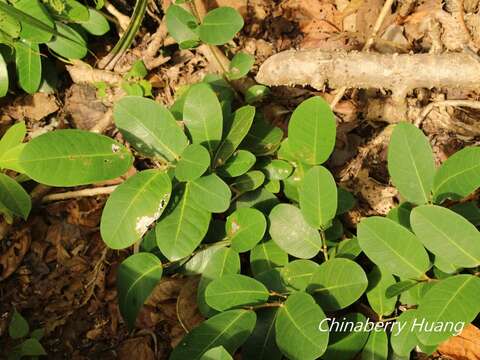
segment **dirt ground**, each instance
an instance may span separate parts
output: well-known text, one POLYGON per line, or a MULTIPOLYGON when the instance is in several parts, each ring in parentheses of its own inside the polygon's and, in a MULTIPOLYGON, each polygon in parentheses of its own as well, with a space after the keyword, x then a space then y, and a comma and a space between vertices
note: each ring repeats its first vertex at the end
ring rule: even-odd
MULTIPOLYGON (((51 359, 165 359, 189 328, 203 320, 195 309, 195 278, 167 277, 159 284, 139 316, 136 330, 130 335, 118 311, 115 283, 117 266, 129 253, 106 249, 99 234, 99 222, 106 196, 50 201, 41 201, 47 194, 66 190, 30 185, 34 203, 33 212, 28 222, 16 221, 0 244, 0 359, 11 345, 6 333, 13 306, 27 318, 32 328, 44 327, 46 335, 42 342, 51 359)), ((208 0, 207 7, 230 6, 239 9, 245 20, 245 27, 235 39, 221 49, 228 58, 241 50, 254 55, 256 59, 252 79, 261 64, 272 55, 284 50, 315 48, 327 51, 364 49, 384 4, 384 0, 208 0)), ((385 214, 398 203, 397 192, 390 184, 386 167, 386 147, 391 129, 388 118, 383 115, 391 93, 380 85, 375 89, 345 89, 345 95, 335 107, 338 125, 336 149, 328 163, 339 184, 354 192, 359 204, 344 216, 344 223, 352 229, 362 216, 385 214)), ((394 2, 383 21, 371 50, 384 54, 411 53, 476 52, 480 46, 480 8, 478 0, 404 0, 394 2)), ((26 119, 30 138, 49 130, 72 127, 89 130, 108 115, 114 101, 122 95, 122 90, 112 85, 102 97, 89 82, 94 76, 119 82, 117 75, 92 72, 78 64, 67 66, 58 62, 57 67, 66 74, 59 79, 59 89, 51 94, 23 95, 1 99, 0 134, 18 119, 26 119)), ((149 69, 149 78, 156 100, 167 105, 172 105, 176 91, 219 68, 206 47, 181 51, 166 34, 163 13, 170 1, 163 0, 161 4, 152 4, 134 46, 121 60, 114 69, 117 74, 123 74, 136 59, 143 58, 149 69)), ((479 144, 480 128, 479 92, 458 87, 454 88, 416 89, 405 95, 409 116, 421 119, 421 127, 432 143, 438 164, 464 146, 479 144), (464 106, 451 106, 447 100, 462 100, 464 106), (438 106, 427 106, 436 101, 438 106)), ((274 87, 271 94, 261 107, 268 120, 285 129, 292 110, 303 100, 313 95, 321 95, 331 102, 336 94, 333 88, 316 89, 307 87, 274 87)), ((96 41, 92 49, 99 60, 115 42, 114 34, 96 41)), ((480 359, 480 339, 474 328, 472 339, 461 344, 460 348, 473 347, 480 359)), ((111 1, 126 14, 131 13, 133 1, 111 1)), ((108 122, 102 130, 108 135, 121 139, 116 130, 108 122)), ((457 343, 440 351, 447 355, 455 355, 457 343)), ((149 165, 137 160, 137 170, 149 165)), ((93 65, 97 60, 92 56, 87 61, 93 65)))

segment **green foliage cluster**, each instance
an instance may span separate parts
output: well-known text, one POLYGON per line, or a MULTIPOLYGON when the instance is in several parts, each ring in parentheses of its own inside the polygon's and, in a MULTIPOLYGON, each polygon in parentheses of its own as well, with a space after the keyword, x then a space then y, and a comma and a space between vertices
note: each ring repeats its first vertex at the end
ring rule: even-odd
POLYGON ((100 36, 109 31, 109 23, 99 9, 88 7, 75 0, 12 0, 13 1, 0 1, 0 96, 5 96, 9 89, 10 78, 8 68, 10 63, 15 65, 18 84, 26 93, 34 93, 43 86, 51 86, 51 80, 55 75, 55 71, 49 67, 47 61, 42 55, 47 50, 56 57, 63 59, 80 59, 86 56, 88 52, 87 41, 87 34, 100 36))
MULTIPOLYGON (((343 228, 342 215, 356 205, 353 195, 337 185, 330 171, 324 165, 333 151, 336 137, 335 118, 327 102, 319 97, 308 98, 295 109, 288 124, 288 138, 284 138, 282 130, 270 124, 255 107, 238 100, 228 80, 246 74, 252 62, 240 54, 225 78, 208 74, 202 82, 186 87, 170 108, 142 96, 127 96, 115 103, 114 123, 133 150, 105 136, 78 130, 59 130, 41 135, 24 144, 25 127, 21 123, 9 130, 0 143, 0 167, 17 171, 27 178, 52 186, 79 186, 116 178, 131 168, 134 155, 155 167, 139 171, 117 187, 108 199, 102 215, 100 229, 103 240, 111 249, 124 249, 136 244, 139 250, 122 262, 118 269, 117 285, 120 311, 127 325, 133 330, 140 309, 164 274, 199 275, 197 302, 200 311, 207 319, 188 333, 171 354, 171 359, 230 359, 239 348, 246 359, 350 359, 361 353, 362 359, 387 359, 389 353, 405 359, 416 346, 428 354, 456 332, 451 326, 434 331, 405 325, 401 331, 319 331, 323 319, 335 317, 340 321, 367 322, 367 318, 357 309, 370 308, 377 321, 394 320, 410 324, 422 320, 430 324, 472 322, 480 311, 478 267, 480 263, 479 209, 477 203, 463 199, 480 187, 480 147, 468 147, 454 154, 437 169, 428 140, 420 130, 408 123, 395 125, 388 149, 388 168, 392 181, 405 201, 384 217, 374 216, 360 220, 356 236, 343 228), (402 312, 399 304, 409 309, 402 312)), ((201 27, 220 26, 214 13, 199 25, 175 5, 166 16, 177 25, 187 23, 174 37, 185 46, 193 46, 200 41, 216 43, 215 36, 207 37, 201 27)), ((11 201, 25 197, 13 179, 8 181, 0 201, 7 214, 27 217, 30 206, 27 201, 11 201)), ((233 33, 224 29, 222 42, 233 33)))
POLYGON ((8 336, 14 341, 18 343, 9 351, 8 358, 10 360, 15 360, 27 357, 37 358, 38 356, 47 355, 43 347, 40 342, 44 335, 44 330, 40 328, 30 332, 30 326, 23 316, 15 310, 14 310, 8 329, 8 336))

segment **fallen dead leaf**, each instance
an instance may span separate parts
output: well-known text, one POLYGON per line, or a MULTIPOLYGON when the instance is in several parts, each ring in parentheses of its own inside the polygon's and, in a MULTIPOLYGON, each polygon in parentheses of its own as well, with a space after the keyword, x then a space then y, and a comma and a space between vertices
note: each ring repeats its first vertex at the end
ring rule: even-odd
POLYGON ((59 107, 55 96, 51 94, 41 93, 34 93, 36 94, 22 96, 16 99, 13 104, 3 109, 4 113, 16 120, 22 120, 26 118, 30 120, 37 121, 41 120, 47 116, 59 110, 59 107))
POLYGON ((153 351, 150 346, 150 341, 149 337, 138 337, 136 338, 128 339, 119 346, 118 351, 118 360, 129 360, 133 359, 146 360, 155 360, 155 355, 153 351))
POLYGON ((448 356, 456 360, 480 360, 480 329, 479 329, 473 325, 468 325, 462 332, 459 336, 452 337, 440 345, 437 350, 440 354, 444 356, 448 356))

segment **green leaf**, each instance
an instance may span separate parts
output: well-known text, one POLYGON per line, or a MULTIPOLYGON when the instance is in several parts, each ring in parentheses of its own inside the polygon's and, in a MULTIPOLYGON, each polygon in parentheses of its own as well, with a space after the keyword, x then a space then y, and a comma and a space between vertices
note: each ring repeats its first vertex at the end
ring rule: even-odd
POLYGON ((227 246, 227 243, 221 242, 207 246, 203 249, 196 252, 194 254, 182 267, 182 273, 188 275, 198 275, 203 273, 207 265, 211 260, 213 256, 218 250, 227 246))
POLYGON ((278 310, 273 308, 257 309, 257 322, 254 331, 242 347, 242 355, 245 359, 254 360, 281 360, 282 354, 278 348, 276 343, 275 324, 278 310))
POLYGON ((362 352, 361 357, 362 360, 388 360, 388 336, 384 330, 379 331, 375 330, 370 333, 367 342, 362 352))
POLYGON ((280 248, 289 254, 299 258, 309 259, 315 256, 320 250, 322 246, 320 235, 317 230, 309 225, 304 219, 299 209, 293 205, 287 204, 279 204, 273 208, 269 216, 270 222, 270 235, 280 248))
POLYGON ((39 328, 34 330, 33 330, 30 335, 33 339, 34 338, 38 340, 41 340, 44 336, 45 334, 45 330, 43 328, 39 328))
POLYGON ((477 316, 480 311, 480 304, 478 301, 478 295, 480 292, 480 278, 470 275, 456 275, 440 281, 434 284, 428 292, 424 295, 419 304, 417 318, 419 322, 425 320, 426 326, 417 326, 415 330, 417 337, 422 344, 429 345, 435 345, 447 339, 458 331, 453 328, 446 326, 447 322, 468 324, 477 316), (443 326, 432 331, 431 326, 439 326, 443 326))
POLYGON ((170 178, 166 172, 154 169, 139 172, 129 178, 115 189, 108 199, 102 214, 100 229, 103 240, 111 249, 121 249, 129 247, 142 238, 147 231, 150 225, 159 218, 167 205, 169 201, 172 188, 170 178))
POLYGON ((181 155, 180 159, 177 163, 175 169, 175 177, 180 181, 193 181, 201 177, 205 172, 208 168, 210 164, 210 156, 208 151, 201 145, 196 144, 192 144, 187 146, 181 155))
POLYGON ((44 349, 40 342, 37 339, 33 338, 29 338, 20 344, 20 352, 21 356, 36 356, 47 355, 47 354, 44 349))
POLYGON ((280 192, 281 188, 280 181, 278 180, 268 180, 265 184, 265 189, 270 192, 274 194, 276 194, 280 192))
POLYGON ((200 312, 205 316, 211 316, 216 312, 208 306, 205 300, 205 291, 208 285, 214 280, 220 278, 225 275, 240 273, 240 259, 238 253, 229 248, 221 248, 213 254, 210 260, 204 270, 198 286, 197 295, 197 302, 200 312))
POLYGON ((244 24, 242 16, 234 9, 230 7, 219 7, 208 12, 204 18, 202 23, 199 27, 199 35, 201 40, 206 43, 212 45, 222 45, 232 40, 236 33, 240 31, 244 24))
POLYGON ((226 211, 230 207, 231 192, 227 184, 215 174, 211 174, 202 177, 190 183, 192 200, 198 204, 199 206, 208 211, 214 213, 221 213, 226 211))
MULTIPOLYGON (((4 97, 8 92, 9 86, 9 78, 7 64, 5 60, 5 58, 1 50, 0 51, 0 97, 4 97)), ((1 151, 0 154, 2 153, 1 151)))
POLYGON ((110 29, 109 23, 103 14, 99 11, 92 8, 88 8, 89 13, 89 17, 88 21, 84 22, 80 22, 81 27, 87 31, 92 35, 101 36, 107 33, 110 29))
POLYGON ((258 85, 258 84, 252 86, 248 88, 245 94, 245 102, 249 104, 252 104, 260 102, 270 93, 270 89, 267 87, 263 85, 258 85))
POLYGON ((433 191, 434 195, 434 202, 439 203, 448 198, 456 200, 465 197, 477 189, 480 185, 480 147, 466 147, 448 158, 440 167, 435 175, 433 191))
POLYGON ((353 260, 360 254, 362 250, 359 244, 358 239, 357 237, 353 237, 353 238, 340 241, 337 246, 336 249, 335 257, 340 258, 346 258, 352 260, 353 260))
POLYGON ((227 352, 223 346, 219 346, 211 349, 207 351, 202 355, 201 360, 233 360, 233 359, 229 353, 227 352))
POLYGON ((238 252, 246 252, 253 248, 263 238, 267 225, 265 217, 260 211, 252 208, 240 208, 234 212, 227 218, 226 229, 227 237, 230 239, 232 248, 238 252))
POLYGON ((288 254, 278 247, 278 246, 273 240, 269 240, 260 243, 253 248, 250 252, 250 265, 252 273, 256 277, 260 274, 264 272, 268 271, 276 267, 280 267, 288 264, 288 254))
POLYGON ((260 164, 260 168, 265 174, 267 179, 272 180, 283 180, 289 177, 292 173, 293 169, 292 165, 288 162, 283 160, 273 159, 264 159, 260 164))
POLYGON ((369 258, 380 267, 393 274, 407 278, 421 278, 431 265, 428 256, 419 239, 405 228, 390 219, 374 216, 362 220, 359 225, 357 230, 359 243, 362 249, 369 258))
POLYGON ((417 236, 423 243, 426 248, 434 254, 449 262, 462 267, 474 267, 480 265, 480 233, 469 221, 449 209, 433 205, 423 205, 412 210, 411 217, 411 224, 414 231, 417 236))
POLYGON ((231 157, 227 160, 223 166, 218 168, 217 171, 222 177, 237 177, 242 175, 246 173, 255 164, 256 158, 251 152, 244 150, 239 150, 234 152, 231 157))
POLYGON ((390 336, 390 340, 391 346, 395 354, 405 357, 409 357, 412 350, 417 346, 418 342, 415 333, 412 329, 413 324, 418 321, 418 311, 415 309, 411 309, 404 312, 398 317, 392 332, 390 336))
MULTIPOLYGON (((56 33, 55 29, 47 25, 41 21, 34 17, 4 2, 0 2, 0 13, 3 13, 7 15, 11 18, 17 23, 17 21, 26 22, 35 27, 44 31, 51 32, 52 35, 56 33)), ((6 25, 10 27, 17 27, 10 22, 10 23, 6 25)), ((12 37, 16 37, 18 36, 11 33, 9 35, 12 37)))
POLYGON ((328 103, 320 97, 313 97, 302 102, 295 110, 292 115, 288 126, 289 142, 289 146, 291 150, 296 156, 304 162, 311 165, 317 165, 326 161, 333 150, 335 142, 336 130, 336 124, 334 115, 328 103))
POLYGON ((28 142, 20 155, 19 164, 28 176, 40 183, 51 186, 79 186, 116 178, 124 174, 130 167, 132 163, 132 156, 124 146, 105 136, 79 130, 67 129, 49 132, 41 135, 28 142))
POLYGON ((278 148, 283 137, 283 131, 279 128, 266 121, 260 113, 256 113, 256 116, 248 134, 242 142, 240 146, 242 148, 248 150, 257 156, 264 156, 273 153, 278 148))
POLYGON ((191 184, 187 184, 184 189, 179 201, 171 201, 164 216, 159 220, 155 229, 157 240, 157 244, 162 253, 171 261, 175 261, 190 255, 197 247, 206 235, 211 217, 210 213, 202 208, 193 200, 191 184))
POLYGON ((89 15, 88 8, 79 2, 75 0, 64 0, 65 5, 62 13, 63 14, 59 15, 70 22, 83 22, 88 21, 89 15))
POLYGON ((200 41, 198 34, 198 26, 197 19, 189 12, 181 7, 172 4, 168 8, 166 14, 166 23, 169 34, 172 36, 182 49, 185 49, 195 47, 200 41))
POLYGON ((409 230, 412 231, 410 221, 410 215, 413 208, 413 204, 406 202, 404 202, 398 206, 394 208, 393 208, 388 212, 387 217, 388 218, 394 221, 403 226, 409 230))
POLYGON ((117 283, 118 297, 120 311, 127 324, 130 329, 134 327, 137 316, 145 301, 159 282, 162 275, 162 264, 158 258, 153 254, 142 252, 130 256, 122 262, 118 268, 117 283))
POLYGON ((338 199, 337 200, 337 210, 336 215, 340 215, 345 213, 352 209, 355 205, 356 204, 356 200, 352 193, 348 191, 341 187, 338 187, 337 190, 338 199))
POLYGON ((210 282, 205 291, 205 298, 208 305, 214 309, 221 311, 224 311, 236 307, 250 305, 257 305, 265 303, 269 297, 269 293, 266 287, 261 283, 254 279, 247 276, 235 274, 225 275, 210 282))
POLYGON ((20 173, 25 173, 19 162, 20 156, 24 149, 27 144, 23 143, 15 146, 3 153, 4 154, 0 153, 0 168, 10 169, 20 173))
POLYGON ((335 181, 330 172, 325 168, 321 166, 314 166, 306 174, 300 189, 300 208, 307 223, 316 228, 326 229, 336 215, 337 207, 337 189, 335 181))
POLYGON ((10 321, 8 331, 9 336, 13 339, 17 339, 22 338, 28 335, 29 331, 29 327, 28 323, 24 317, 23 317, 15 308, 12 317, 10 321))
MULTIPOLYGON (((0 36, 3 40, 4 37, 15 38, 19 37, 21 30, 21 25, 15 15, 4 11, 4 9, 0 9, 0 22, 2 25, 2 33, 0 36)), ((12 6, 6 3, 1 6, 6 7, 12 9, 12 6)))
POLYGON ((193 143, 201 144, 207 148, 212 155, 219 144, 222 137, 222 132, 223 120, 222 109, 217 97, 209 85, 202 83, 192 85, 187 94, 184 105, 183 119, 191 137, 193 143))
POLYGON ((71 27, 60 22, 56 22, 56 26, 58 33, 51 41, 47 43, 47 46, 56 53, 61 56, 67 59, 81 59, 87 55, 88 52, 86 40, 75 30, 71 27))
POLYGON ((26 134, 26 129, 25 122, 22 121, 13 125, 8 129, 0 140, 0 157, 6 152, 12 148, 16 146, 22 142, 26 134))
POLYGON ((4 174, 0 173, 0 202, 16 215, 21 217, 26 220, 30 212, 31 208, 31 200, 29 195, 22 186, 18 184, 15 180, 8 176, 4 174))
POLYGON ((233 57, 230 63, 228 72, 224 75, 230 80, 234 80, 239 79, 247 75, 251 69, 256 59, 251 55, 243 52, 239 52, 233 57))
POLYGON ((231 310, 216 315, 205 321, 188 333, 176 347, 170 356, 169 360, 198 360, 207 350, 219 346, 223 346, 232 355, 247 339, 253 330, 256 322, 256 316, 253 311, 241 310, 231 310))
POLYGON ((345 308, 356 301, 365 291, 368 285, 368 281, 365 273, 359 265, 351 260, 340 258, 335 258, 322 263, 315 272, 307 289, 307 291, 313 295, 322 308, 327 311, 333 311, 345 308))
POLYGON ((295 260, 285 265, 281 270, 281 277, 287 288, 292 289, 296 291, 304 291, 311 282, 314 274, 320 266, 313 261, 300 259, 302 260, 295 260))
POLYGON ((283 181, 284 187, 284 192, 287 197, 291 200, 295 202, 299 202, 299 190, 303 182, 305 174, 311 167, 310 165, 306 165, 299 162, 295 164, 295 169, 293 173, 290 177, 283 181))
POLYGON ((235 179, 231 186, 235 193, 242 194, 247 192, 252 191, 258 188, 264 183, 265 179, 265 175, 260 171, 250 171, 245 174, 235 179))
POLYGON ((328 332, 319 331, 319 324, 326 316, 311 296, 303 292, 297 292, 290 295, 278 312, 277 319, 275 324, 276 336, 276 342, 283 354, 291 360, 313 360, 318 358, 325 352, 328 341, 328 332))
POLYGON ((26 40, 21 40, 15 43, 15 53, 17 73, 19 83, 22 89, 31 94, 35 93, 39 88, 41 81, 42 73, 40 52, 38 44, 31 43, 26 40))
POLYGON ((143 156, 165 159, 169 161, 179 160, 180 156, 188 144, 188 140, 182 130, 177 124, 170 112, 163 106, 153 100, 140 97, 131 97, 127 96, 122 98, 115 104, 113 116, 115 120, 116 125, 122 133, 126 140, 132 144, 143 156))
POLYGON ((247 134, 253 122, 255 114, 255 107, 251 106, 244 106, 235 111, 230 129, 228 134, 222 141, 213 160, 213 164, 215 167, 224 165, 226 161, 230 158, 247 134))
POLYGON ((254 191, 248 192, 239 197, 237 201, 232 205, 232 209, 240 208, 245 207, 251 207, 255 208, 259 210, 265 214, 269 214, 273 207, 277 205, 279 202, 278 198, 274 195, 267 191, 263 188, 260 188, 254 191))
POLYGON ((428 140, 421 130, 409 123, 401 123, 396 125, 391 136, 390 143, 388 147, 388 169, 392 182, 396 186, 400 193, 406 200, 416 204, 426 204, 431 198, 431 193, 435 171, 435 164, 431 147, 428 140))
POLYGON ((372 271, 368 275, 368 287, 366 293, 367 298, 370 306, 379 316, 383 316, 391 314, 394 311, 397 300, 396 296, 388 298, 385 291, 396 282, 395 278, 390 274, 380 269, 379 267, 375 266, 372 271))
POLYGON ((470 201, 466 202, 453 205, 450 209, 451 210, 459 214, 465 218, 473 224, 473 225, 478 226, 480 225, 480 209, 476 203, 475 201, 470 201))
MULTIPOLYGON (((17 9, 33 17, 44 24, 50 29, 54 29, 54 23, 50 15, 42 3, 38 0, 19 0, 13 3, 17 9)), ((21 21, 21 28, 20 37, 33 43, 47 43, 52 37, 52 31, 36 26, 35 24, 28 21, 21 21)))

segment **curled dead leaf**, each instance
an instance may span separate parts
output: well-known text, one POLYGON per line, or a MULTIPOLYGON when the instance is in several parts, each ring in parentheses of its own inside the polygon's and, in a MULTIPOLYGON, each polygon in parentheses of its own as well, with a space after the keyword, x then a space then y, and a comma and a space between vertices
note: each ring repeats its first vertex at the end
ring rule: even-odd
POLYGON ((450 357, 457 360, 480 360, 480 329, 479 329, 473 325, 468 325, 462 332, 459 336, 452 337, 440 345, 437 351, 442 355, 450 357))

